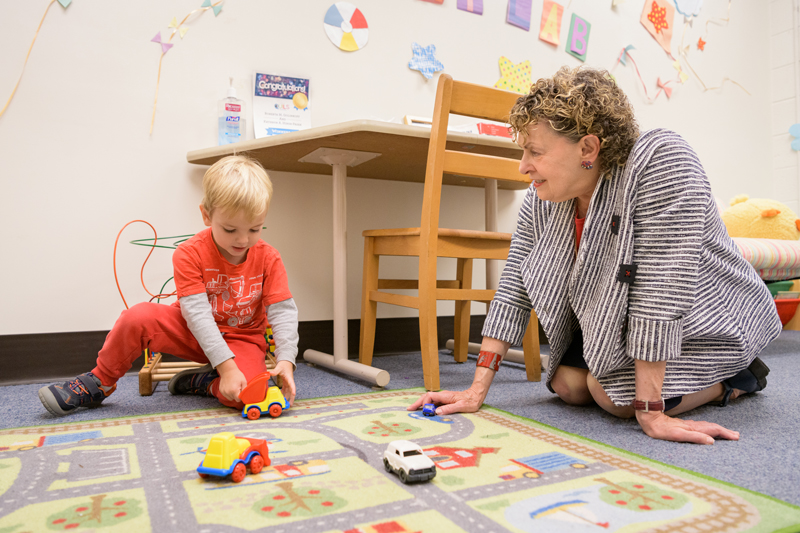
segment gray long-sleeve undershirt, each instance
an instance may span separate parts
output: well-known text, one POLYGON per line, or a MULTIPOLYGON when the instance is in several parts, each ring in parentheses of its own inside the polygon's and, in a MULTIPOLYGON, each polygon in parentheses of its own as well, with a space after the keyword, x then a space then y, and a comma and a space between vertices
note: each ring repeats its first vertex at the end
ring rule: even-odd
MULTIPOLYGON (((206 293, 198 293, 180 298, 181 313, 187 323, 189 329, 196 339, 212 366, 216 368, 219 364, 235 356, 228 346, 214 319, 212 309, 206 293)), ((289 361, 296 368, 295 362, 298 352, 298 311, 293 299, 289 299, 266 306, 267 320, 271 327, 276 348, 275 355, 277 361, 289 361)))

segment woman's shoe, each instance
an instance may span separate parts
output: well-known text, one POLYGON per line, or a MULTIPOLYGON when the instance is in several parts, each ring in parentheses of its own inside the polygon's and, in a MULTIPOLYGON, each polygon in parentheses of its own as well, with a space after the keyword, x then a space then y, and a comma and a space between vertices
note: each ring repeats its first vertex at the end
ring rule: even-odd
POLYGON ((740 390, 747 394, 763 390, 767 386, 767 381, 766 377, 770 371, 766 364, 760 358, 756 357, 747 368, 721 382, 725 389, 722 400, 717 404, 721 407, 727 406, 734 389, 740 390))

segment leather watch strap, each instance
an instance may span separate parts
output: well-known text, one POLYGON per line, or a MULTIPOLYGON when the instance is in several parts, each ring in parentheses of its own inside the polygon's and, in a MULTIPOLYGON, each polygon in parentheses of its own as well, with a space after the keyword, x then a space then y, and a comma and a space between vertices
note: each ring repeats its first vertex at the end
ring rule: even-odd
POLYGON ((665 409, 665 404, 663 399, 658 401, 648 401, 634 400, 633 406, 636 411, 653 412, 663 412, 665 409))

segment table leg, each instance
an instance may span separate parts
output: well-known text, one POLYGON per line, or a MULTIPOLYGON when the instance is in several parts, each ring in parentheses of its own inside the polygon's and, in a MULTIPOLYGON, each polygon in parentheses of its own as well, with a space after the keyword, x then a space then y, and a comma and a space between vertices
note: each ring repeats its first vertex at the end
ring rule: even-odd
POLYGON ((318 365, 369 381, 379 386, 385 386, 390 380, 389 372, 348 360, 347 303, 346 217, 346 188, 347 166, 353 162, 353 157, 345 154, 323 156, 323 159, 333 167, 333 267, 334 355, 327 354, 314 350, 306 350, 303 355, 304 359, 318 365))

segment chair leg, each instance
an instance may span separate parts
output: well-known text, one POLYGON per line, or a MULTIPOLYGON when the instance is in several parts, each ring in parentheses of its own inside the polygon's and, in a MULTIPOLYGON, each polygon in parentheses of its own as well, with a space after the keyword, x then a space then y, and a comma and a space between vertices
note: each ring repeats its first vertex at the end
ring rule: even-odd
MULTIPOLYGON (((471 301, 463 301, 455 300, 454 346, 454 360, 459 363, 463 363, 467 361, 469 337, 470 315, 471 301)), ((472 272, 473 260, 470 258, 459 258, 457 261, 457 280, 461 289, 472 289, 472 272)))
POLYGON ((525 364, 527 379, 529 381, 541 381, 541 362, 538 325, 538 318, 532 309, 530 319, 525 333, 523 339, 523 353, 525 364))
POLYGON ((439 362, 436 305, 436 300, 432 299, 424 302, 420 302, 419 318, 420 324, 420 334, 423 372, 425 388, 429 391, 437 391, 440 389, 439 374, 439 362))
MULTIPOLYGON (((428 265, 420 268, 419 287, 419 316, 422 363, 425 388, 429 391, 436 391, 440 390, 437 320, 436 281, 436 265, 435 260, 432 266, 428 265)), ((423 258, 419 257, 422 266, 423 258)))
POLYGON ((379 273, 379 256, 374 254, 374 239, 366 236, 362 281, 362 295, 359 352, 359 363, 371 366, 373 357, 376 323, 377 303, 369 298, 370 291, 377 290, 379 273))

